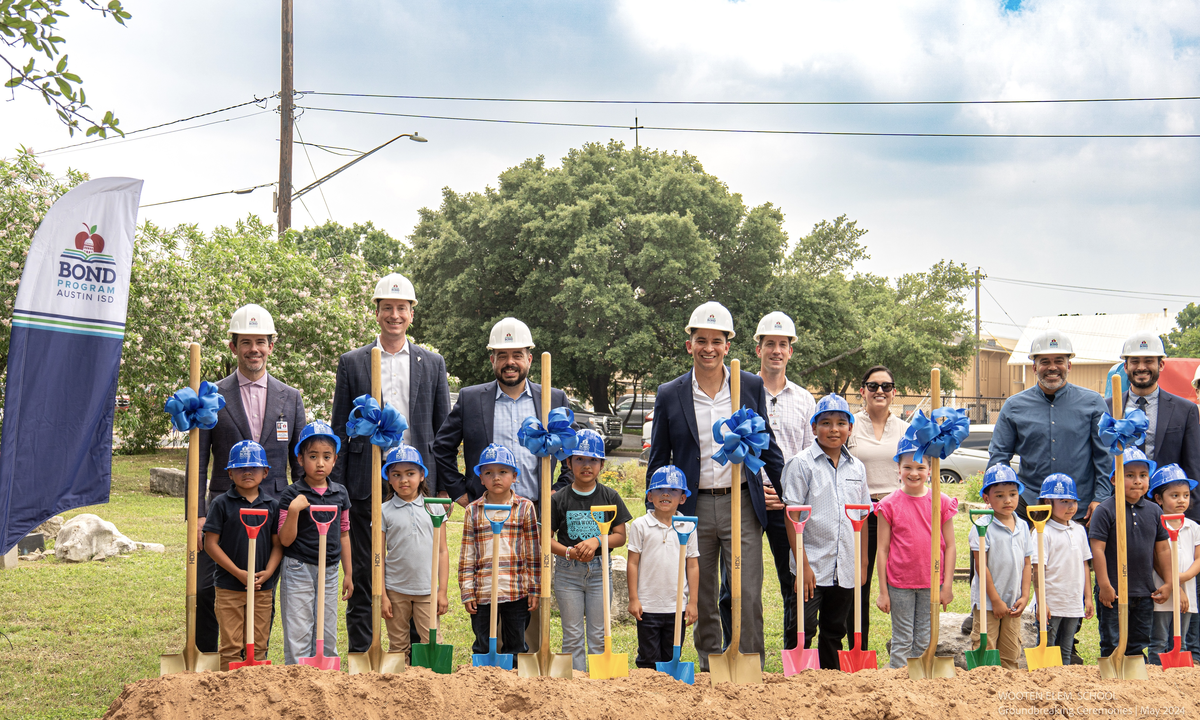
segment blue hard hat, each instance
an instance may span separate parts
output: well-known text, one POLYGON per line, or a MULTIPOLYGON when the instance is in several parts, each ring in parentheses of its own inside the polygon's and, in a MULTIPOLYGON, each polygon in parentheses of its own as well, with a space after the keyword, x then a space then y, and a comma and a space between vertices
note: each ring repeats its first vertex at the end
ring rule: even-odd
POLYGON ((845 414, 850 424, 853 425, 854 421, 854 417, 846 400, 836 393, 832 393, 823 397, 817 402, 814 413, 810 422, 813 426, 817 423, 821 415, 830 412, 839 412, 845 414))
POLYGON ((1038 499, 1045 499, 1078 500, 1076 485, 1073 479, 1064 473, 1052 473, 1043 480, 1038 499))
MULTIPOLYGON (((1146 456, 1143 451, 1134 446, 1123 449, 1122 458, 1123 464, 1128 465, 1136 463, 1147 464, 1149 475, 1154 475, 1157 468, 1157 464, 1146 456)), ((1110 480, 1115 479, 1115 464, 1113 471, 1110 476, 1110 480)))
POLYGON ((914 454, 919 448, 915 440, 905 435, 898 441, 896 454, 893 459, 894 462, 900 462, 902 456, 906 454, 914 454))
POLYGON ((330 425, 320 420, 316 420, 303 428, 298 438, 294 452, 298 458, 301 452, 301 448, 306 441, 314 437, 322 436, 327 437, 332 441, 335 447, 335 452, 340 452, 341 441, 340 440, 330 425))
POLYGON ((478 464, 474 466, 473 470, 476 476, 481 476, 481 471, 484 466, 492 464, 498 464, 507 466, 513 469, 517 477, 520 478, 520 468, 517 466, 514 454, 507 447, 495 443, 491 443, 484 449, 480 455, 478 464))
POLYGON ((597 431, 590 429, 584 429, 577 433, 578 443, 574 451, 571 452, 570 457, 581 456, 601 459, 605 459, 605 448, 604 439, 597 431))
POLYGON ((690 497, 691 493, 688 487, 686 477, 682 470, 673 465, 666 465, 656 470, 651 477, 647 487, 646 494, 657 489, 679 489, 683 491, 685 498, 690 497))
POLYGON ((1186 472, 1177 464, 1173 463, 1164 466, 1153 473, 1150 481, 1149 492, 1153 497, 1155 491, 1169 484, 1180 482, 1184 482, 1188 484, 1189 491, 1195 489, 1198 481, 1188 478, 1186 472))
POLYGON ((245 468, 269 468, 264 448, 259 444, 250 440, 244 440, 237 443, 231 448, 226 469, 245 468))
POLYGON ((984 498, 989 487, 999 484, 1006 483, 1012 483, 1017 485, 1018 493, 1023 493, 1025 489, 1023 483, 1020 482, 1015 471, 1008 464, 997 464, 990 467, 985 471, 979 497, 984 498))
POLYGON ((391 465, 402 463, 409 463, 414 464, 420 467, 423 475, 427 475, 428 471, 424 463, 420 452, 415 448, 405 444, 401 444, 388 452, 383 465, 381 473, 384 480, 388 480, 388 470, 391 465))

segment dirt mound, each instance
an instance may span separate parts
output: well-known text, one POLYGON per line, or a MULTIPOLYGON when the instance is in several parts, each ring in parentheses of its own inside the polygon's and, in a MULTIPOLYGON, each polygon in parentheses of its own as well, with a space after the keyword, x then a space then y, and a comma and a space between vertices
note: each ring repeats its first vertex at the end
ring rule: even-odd
POLYGON ((834 671, 807 671, 797 676, 767 675, 763 685, 710 685, 708 676, 700 673, 692 687, 650 670, 633 670, 630 678, 610 680, 524 678, 492 668, 462 668, 447 677, 419 668, 397 675, 356 675, 320 671, 306 666, 278 667, 261 666, 224 673, 181 674, 131 683, 113 703, 104 720, 223 720, 275 718, 291 720, 384 720, 550 718, 572 720, 726 720, 745 717, 760 720, 843 717, 859 719, 958 718, 969 720, 986 716, 1191 716, 1200 708, 1200 672, 1149 668, 1150 681, 1102 681, 1096 667, 1053 668, 1032 673, 989 667, 959 673, 955 679, 911 681, 904 670, 868 671, 852 675, 834 671))

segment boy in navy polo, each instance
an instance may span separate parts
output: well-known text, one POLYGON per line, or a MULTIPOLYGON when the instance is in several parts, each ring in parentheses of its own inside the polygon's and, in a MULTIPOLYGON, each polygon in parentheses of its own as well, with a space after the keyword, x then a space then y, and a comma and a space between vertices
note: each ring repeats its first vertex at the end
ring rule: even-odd
POLYGON ((227 466, 232 483, 228 491, 211 501, 204 526, 205 551, 214 562, 215 610, 220 630, 220 670, 228 670, 230 663, 241 659, 244 652, 244 632, 246 607, 247 559, 249 545, 247 532, 240 519, 241 508, 267 509, 264 533, 256 544, 254 616, 255 660, 265 660, 267 656, 277 570, 283 555, 280 539, 276 533, 278 522, 278 503, 259 492, 259 486, 266 477, 269 469, 264 448, 255 442, 246 440, 232 446, 227 466))
MULTIPOLYGON (((1161 524, 1162 509, 1157 505, 1145 499, 1150 477, 1157 465, 1135 447, 1125 449, 1123 456, 1124 475, 1123 488, 1126 505, 1126 520, 1129 609, 1128 636, 1125 656, 1142 655, 1151 640, 1154 603, 1170 599, 1171 586, 1169 582, 1157 587, 1154 581, 1154 570, 1162 577, 1170 577, 1171 558, 1168 534, 1161 524)), ((1093 565, 1096 578, 1095 603, 1099 624, 1101 657, 1110 656, 1117 646, 1119 638, 1119 620, 1116 587, 1117 563, 1115 497, 1109 497, 1096 508, 1090 521, 1088 534, 1093 556, 1093 565)))

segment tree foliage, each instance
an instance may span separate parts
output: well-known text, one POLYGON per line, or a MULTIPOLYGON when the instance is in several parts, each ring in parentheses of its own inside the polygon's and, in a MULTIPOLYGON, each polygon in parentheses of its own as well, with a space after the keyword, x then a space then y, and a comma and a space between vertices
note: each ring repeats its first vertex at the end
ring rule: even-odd
POLYGON ((1169 356, 1176 357, 1200 357, 1200 307, 1194 303, 1190 303, 1178 313, 1176 319, 1176 329, 1172 330, 1164 339, 1164 343, 1169 356))
POLYGON ((287 241, 298 250, 306 254, 316 253, 322 260, 345 254, 356 254, 361 256, 368 266, 382 274, 390 272, 400 265, 404 249, 402 244, 383 230, 375 227, 372 220, 362 224, 356 223, 348 228, 331 220, 320 226, 307 228, 297 233, 289 233, 286 237, 287 241))
MULTIPOLYGON (((22 65, 11 57, 11 50, 0 52, 0 57, 9 67, 11 76, 4 88, 20 87, 38 92, 73 136, 82 121, 88 124, 86 136, 98 135, 103 139, 110 130, 122 135, 117 118, 108 110, 98 122, 84 113, 92 108, 87 103, 80 76, 72 72, 68 66, 68 56, 61 54, 66 41, 59 33, 59 20, 69 16, 62 8, 63 0, 0 0, 0 38, 9 49, 29 48, 36 54, 22 65), (37 54, 43 55, 53 66, 39 67, 37 54)), ((131 16, 118 0, 80 0, 86 9, 97 12, 123 26, 131 16)))

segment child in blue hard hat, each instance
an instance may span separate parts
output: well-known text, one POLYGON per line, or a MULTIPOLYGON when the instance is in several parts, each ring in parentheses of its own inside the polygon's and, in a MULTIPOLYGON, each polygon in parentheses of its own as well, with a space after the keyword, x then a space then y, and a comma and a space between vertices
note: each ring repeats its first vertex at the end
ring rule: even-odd
MULTIPOLYGON (((893 461, 898 463, 900 487, 877 504, 876 513, 879 520, 878 534, 879 594, 876 605, 882 612, 891 614, 892 642, 889 653, 889 668, 904 668, 909 659, 923 654, 930 641, 930 598, 932 518, 932 494, 927 486, 931 469, 928 456, 916 461, 917 444, 907 436, 900 439, 893 461)), ((955 565, 954 520, 958 506, 957 498, 942 496, 940 509, 941 537, 941 584, 937 591, 943 608, 953 600, 953 569, 955 565)))
MULTIPOLYGON (((1169 575, 1171 560, 1168 534, 1161 524, 1162 508, 1145 498, 1151 476, 1156 469, 1156 464, 1135 446, 1123 451, 1124 478, 1112 478, 1113 492, 1123 492, 1126 506, 1126 539, 1128 579, 1128 615, 1126 657, 1141 655, 1149 645, 1153 628, 1154 602, 1170 601, 1171 583, 1155 582, 1155 569, 1161 570, 1158 576, 1169 575)), ((1093 513, 1088 528, 1096 582, 1094 591, 1102 657, 1110 656, 1118 644, 1120 619, 1116 587, 1118 573, 1115 496, 1102 501, 1093 513)))
POLYGON ((213 575, 216 595, 215 608, 220 630, 220 667, 228 671, 230 663, 242 659, 245 647, 245 624, 247 620, 254 623, 256 661, 266 659, 274 604, 274 588, 277 581, 276 571, 283 556, 278 530, 278 502, 259 492, 259 486, 269 471, 265 450, 256 442, 244 440, 231 447, 227 467, 233 485, 225 493, 212 500, 203 526, 205 551, 216 564, 213 575), (266 521, 256 543, 255 575, 252 579, 247 576, 249 541, 247 531, 239 518, 242 508, 267 509, 266 521), (247 583, 253 581, 255 589, 254 618, 246 618, 247 583))
MULTIPOLYGON (((1028 524, 1014 515, 1024 487, 1011 467, 1006 464, 996 464, 985 471, 980 494, 994 512, 993 519, 986 536, 987 564, 987 588, 979 588, 979 574, 972 579, 971 591, 972 609, 976 614, 972 629, 972 646, 978 646, 982 623, 986 618, 987 649, 999 649, 1002 667, 1016 670, 1021 654, 1021 616, 1027 604, 1031 581, 1031 558, 1034 548, 1034 540, 1028 524)), ((969 542, 978 568, 979 536, 972 531, 969 542)))
MULTIPOLYGON (((1180 629, 1176 632, 1173 627, 1173 602, 1155 602, 1149 657, 1150 664, 1161 664, 1158 655, 1173 648, 1173 635, 1187 636, 1191 623, 1196 622, 1197 606, 1196 577, 1200 572, 1200 526, 1188 517, 1181 524, 1176 520, 1168 520, 1172 528, 1178 528, 1176 547, 1180 586, 1175 590, 1180 592, 1180 629)), ((1189 506, 1191 494, 1198 482, 1189 478, 1178 464, 1170 464, 1160 468, 1152 475, 1148 493, 1162 509, 1164 515, 1183 514, 1189 506)), ((1163 585, 1164 579, 1156 572, 1154 576, 1156 585, 1163 585)))
MULTIPOLYGON (((816 442, 787 462, 782 475, 783 499, 787 505, 812 505, 810 532, 804 535, 804 557, 796 558, 795 530, 791 523, 786 524, 792 549, 792 565, 797 578, 797 591, 805 594, 805 628, 817 628, 820 668, 839 669, 838 651, 842 650, 842 640, 848 635, 848 622, 853 616, 855 568, 853 527, 843 508, 848 504, 871 504, 864 465, 845 449, 854 419, 847 402, 837 394, 829 394, 818 402, 811 420, 816 442)), ((860 563, 866 568, 868 543, 862 541, 860 563)), ((805 632, 805 644, 811 644, 812 632, 805 632)))
POLYGON ((336 644, 339 559, 344 571, 341 600, 349 599, 354 590, 349 536, 351 504, 347 488, 328 479, 335 465, 341 442, 330 425, 319 420, 304 426, 298 438, 295 452, 304 471, 303 481, 291 483, 279 496, 279 534, 283 547, 281 608, 284 630, 285 665, 295 664, 300 657, 310 657, 315 654, 316 592, 325 592, 324 649, 327 658, 335 654, 336 644), (327 534, 325 578, 318 578, 320 534, 307 508, 314 505, 335 506, 339 509, 327 534))
POLYGON ((1078 508, 1078 497, 1075 483, 1067 474, 1053 473, 1045 478, 1041 485, 1039 501, 1052 507, 1050 518, 1045 525, 1043 539, 1045 558, 1040 558, 1035 547, 1031 562, 1034 572, 1038 564, 1045 562, 1045 600, 1049 617, 1047 625, 1047 644, 1060 647, 1063 666, 1071 665, 1076 633, 1084 619, 1090 619, 1095 612, 1092 598, 1090 562, 1092 555, 1085 528, 1073 520, 1078 508))
POLYGON ((596 505, 613 505, 618 508, 608 538, 610 550, 626 544, 626 524, 632 517, 617 491, 598 482, 605 460, 604 438, 594 430, 586 429, 579 432, 577 447, 565 461, 573 476, 573 484, 554 493, 551 499, 550 530, 553 534, 550 550, 556 556, 553 580, 563 627, 563 652, 572 654, 572 665, 575 670, 586 671, 586 655, 604 652, 603 588, 599 528, 589 508, 596 505))
POLYGON ((445 614, 448 609, 448 571, 449 559, 445 533, 437 533, 424 503, 428 490, 425 480, 427 472, 420 452, 412 446, 403 444, 388 451, 381 473, 394 494, 383 504, 381 517, 386 552, 382 608, 390 643, 389 652, 404 652, 411 666, 411 644, 410 621, 414 623, 422 643, 429 643, 429 631, 435 616, 445 614), (430 561, 436 537, 439 543, 438 596, 432 597, 432 570, 430 561))
MULTIPOLYGON (((629 595, 629 612, 637 619, 638 651, 635 661, 636 667, 654 669, 657 662, 667 662, 673 658, 676 585, 678 578, 679 538, 673 527, 673 519, 680 504, 691 495, 684 472, 674 465, 666 465, 655 471, 647 485, 646 496, 652 510, 629 523, 629 534, 627 576, 629 595)), ((694 623, 698 615, 699 554, 696 533, 692 531, 687 540, 684 624, 694 623)), ((681 643, 686 632, 681 630, 681 643)))
POLYGON ((491 586, 494 581, 498 584, 498 643, 502 654, 517 654, 526 652, 525 634, 532 612, 538 605, 540 589, 540 548, 536 510, 531 501, 515 493, 511 488, 521 473, 514 456, 507 447, 492 442, 483 450, 474 471, 485 488, 484 494, 467 506, 458 569, 460 596, 471 619, 475 639, 471 652, 481 654, 489 651, 491 586), (511 513, 504 524, 500 542, 500 572, 497 578, 491 577, 492 538, 491 525, 484 511, 484 504, 511 504, 511 513))

